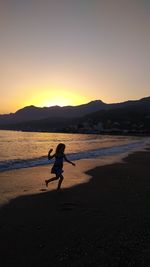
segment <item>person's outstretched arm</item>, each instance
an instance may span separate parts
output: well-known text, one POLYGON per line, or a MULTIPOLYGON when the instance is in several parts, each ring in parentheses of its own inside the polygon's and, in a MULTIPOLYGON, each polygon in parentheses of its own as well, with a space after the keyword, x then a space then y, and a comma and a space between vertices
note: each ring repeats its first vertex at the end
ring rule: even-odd
POLYGON ((48 159, 50 160, 56 155, 54 154, 55 155, 50 155, 53 150, 54 149, 50 149, 48 153, 48 159))
POLYGON ((65 154, 64 157, 65 161, 66 161, 74 166, 75 166, 75 162, 74 164, 73 162, 68 160, 65 154))

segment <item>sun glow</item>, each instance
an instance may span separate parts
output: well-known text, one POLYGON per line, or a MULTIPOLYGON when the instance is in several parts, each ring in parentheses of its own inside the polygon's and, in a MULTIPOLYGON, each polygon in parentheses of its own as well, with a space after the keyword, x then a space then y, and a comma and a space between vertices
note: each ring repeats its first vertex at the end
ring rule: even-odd
POLYGON ((69 100, 69 99, 62 97, 61 97, 57 96, 59 97, 54 97, 47 100, 44 100, 42 104, 39 106, 45 106, 47 107, 54 106, 58 105, 56 106, 62 106, 60 107, 65 106, 66 106, 71 104, 69 100))
POLYGON ((38 106, 41 107, 48 107, 57 105, 60 106, 64 106, 71 105, 73 106, 82 104, 88 102, 88 98, 81 95, 77 93, 77 94, 74 93, 68 90, 64 90, 62 89, 60 90, 38 90, 37 95, 30 96, 27 101, 24 102, 25 106, 32 105, 38 106))
POLYGON ((44 100, 43 101, 42 105, 47 106, 54 106, 56 105, 61 106, 74 105, 78 105, 83 103, 86 102, 86 98, 82 96, 76 95, 72 93, 66 92, 63 91, 63 95, 62 92, 57 92, 57 94, 50 96, 48 99, 44 100))

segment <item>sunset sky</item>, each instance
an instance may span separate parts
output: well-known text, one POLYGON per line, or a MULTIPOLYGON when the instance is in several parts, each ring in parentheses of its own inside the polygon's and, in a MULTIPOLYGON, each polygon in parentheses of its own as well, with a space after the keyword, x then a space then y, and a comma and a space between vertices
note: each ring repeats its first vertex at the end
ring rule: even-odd
POLYGON ((68 105, 76 105, 88 102, 92 100, 99 99, 107 103, 125 101, 129 99, 139 99, 150 95, 150 0, 0 0, 0 113, 5 113, 14 112, 20 108, 32 104, 37 106, 68 105))

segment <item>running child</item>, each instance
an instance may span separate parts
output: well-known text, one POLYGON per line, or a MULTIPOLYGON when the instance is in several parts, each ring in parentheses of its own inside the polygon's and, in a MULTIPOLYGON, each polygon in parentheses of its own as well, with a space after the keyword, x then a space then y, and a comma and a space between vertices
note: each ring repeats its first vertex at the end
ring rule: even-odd
POLYGON ((61 143, 57 145, 55 153, 52 156, 51 153, 53 150, 54 149, 50 149, 48 153, 48 159, 51 160, 53 158, 55 158, 55 161, 53 166, 51 170, 51 173, 54 173, 56 176, 47 180, 45 180, 46 187, 48 187, 48 184, 53 181, 55 180, 59 180, 58 183, 57 190, 59 190, 61 186, 62 182, 64 178, 62 174, 64 172, 63 169, 63 162, 64 160, 73 165, 74 167, 75 165, 75 164, 67 159, 66 155, 64 154, 65 148, 65 144, 61 143))

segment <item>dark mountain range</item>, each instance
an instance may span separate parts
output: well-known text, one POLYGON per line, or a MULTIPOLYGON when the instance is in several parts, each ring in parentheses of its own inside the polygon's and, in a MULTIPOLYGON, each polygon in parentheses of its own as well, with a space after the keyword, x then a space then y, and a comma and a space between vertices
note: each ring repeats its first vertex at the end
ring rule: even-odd
POLYGON ((105 103, 100 100, 97 100, 89 102, 89 103, 77 106, 71 106, 59 107, 61 106, 43 107, 43 108, 32 106, 28 106, 21 109, 14 113, 8 114, 0 115, 0 124, 10 124, 28 121, 45 119, 50 118, 62 118, 60 117, 67 118, 71 118, 82 117, 90 113, 102 110, 107 110, 126 107, 140 105, 144 107, 148 105, 150 105, 150 97, 148 97, 140 100, 134 101, 128 101, 120 103, 108 104, 105 103))
POLYGON ((141 131, 150 132, 150 96, 136 101, 130 101, 114 104, 106 104, 99 100, 93 101, 87 104, 82 105, 74 107, 70 106, 62 107, 56 106, 48 108, 39 108, 32 106, 26 107, 17 111, 16 113, 7 115, 0 115, 0 129, 7 129, 29 131, 51 131, 78 132, 82 132, 111 131, 122 131, 126 130, 130 132, 135 131, 141 131))
POLYGON ((21 109, 14 113, 8 114, 0 115, 0 124, 10 124, 28 121, 45 119, 50 118, 70 118, 81 117, 89 113, 107 108, 107 104, 106 104, 99 100, 97 100, 89 103, 77 106, 68 106, 62 107, 58 106, 46 107, 41 108, 33 106, 28 106, 21 109))
POLYGON ((89 113, 87 117, 93 119, 98 119, 99 117, 103 117, 105 120, 108 116, 108 114, 113 119, 120 119, 130 115, 134 113, 135 115, 142 114, 140 115, 150 113, 150 97, 149 97, 136 101, 130 101, 118 104, 110 104, 110 109, 100 110, 96 112, 90 114, 89 113))

